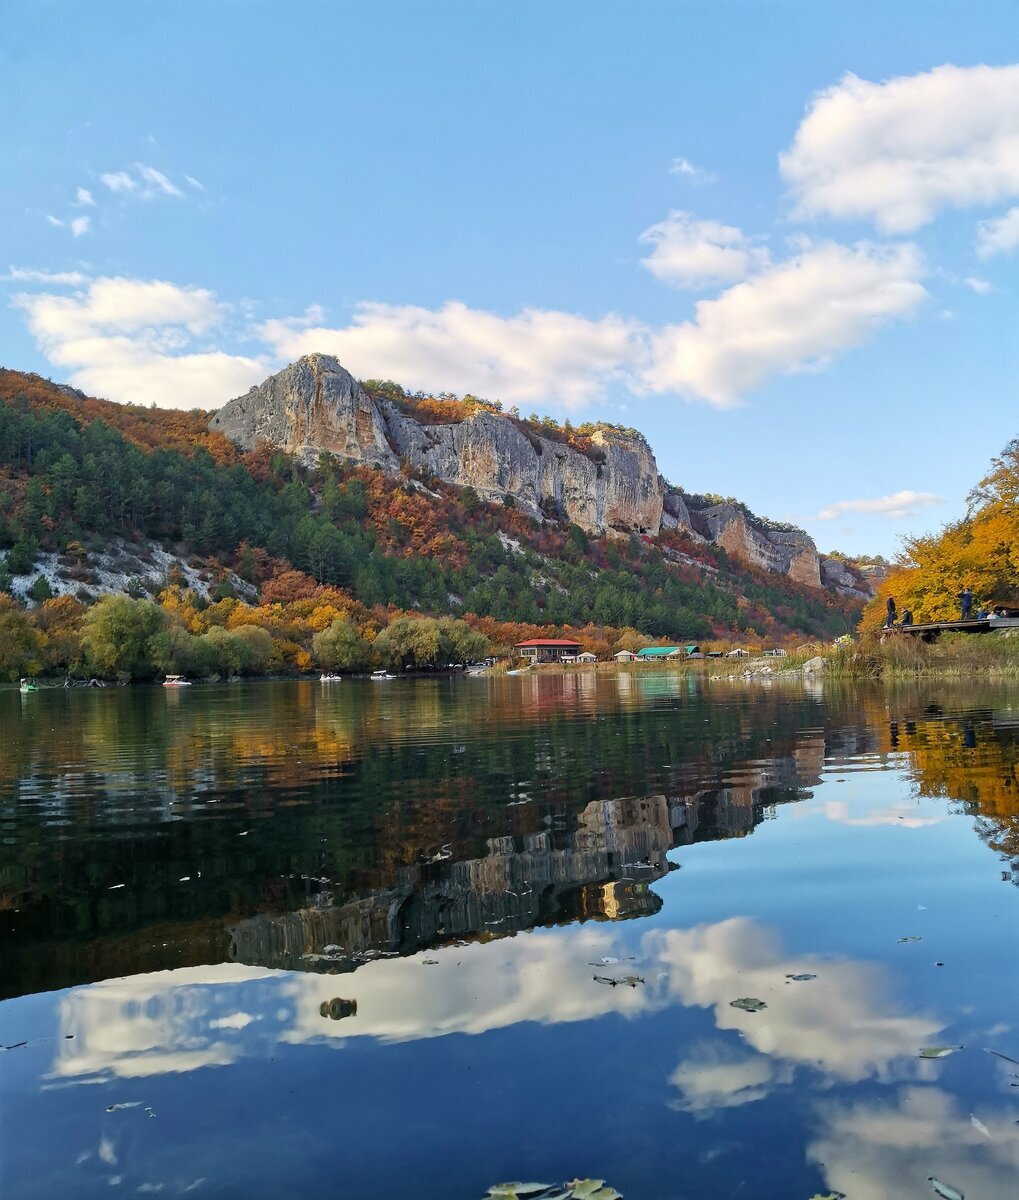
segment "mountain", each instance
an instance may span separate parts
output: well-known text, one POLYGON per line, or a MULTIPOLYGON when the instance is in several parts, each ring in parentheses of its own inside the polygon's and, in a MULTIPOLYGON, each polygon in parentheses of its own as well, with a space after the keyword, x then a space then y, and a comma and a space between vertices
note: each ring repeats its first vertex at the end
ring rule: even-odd
POLYGON ((463 401, 412 396, 393 383, 359 384, 333 356, 314 354, 302 358, 224 406, 210 419, 209 428, 249 452, 261 443, 284 449, 309 466, 324 452, 395 475, 405 468, 473 492, 484 501, 512 504, 536 520, 551 519, 571 523, 592 534, 636 534, 655 537, 672 529, 696 542, 718 547, 734 558, 812 588, 826 588, 861 601, 873 594, 866 578, 848 562, 821 558, 812 539, 803 530, 759 518, 737 501, 690 495, 662 478, 649 443, 637 431, 604 424, 576 428, 502 412, 499 406, 467 396, 463 401))
POLYGON ((33 375, 0 369, 0 588, 32 608, 15 612, 0 594, 0 676, 30 672, 33 661, 51 669, 73 664, 84 611, 106 592, 155 599, 163 615, 149 614, 160 636, 138 660, 137 672, 163 669, 198 672, 207 654, 245 649, 222 642, 221 629, 262 628, 271 670, 305 670, 316 660, 315 635, 340 620, 354 660, 378 657, 397 619, 407 614, 457 618, 503 649, 524 637, 576 636, 601 654, 654 640, 784 641, 833 637, 857 624, 859 598, 796 579, 797 562, 817 553, 805 535, 761 521, 736 502, 687 495, 662 483, 647 444, 633 431, 525 420, 477 400, 408 396, 392 384, 359 385, 332 360, 305 359, 215 414, 164 410, 99 400, 33 375), (517 463, 506 465, 497 452, 506 443, 517 463))

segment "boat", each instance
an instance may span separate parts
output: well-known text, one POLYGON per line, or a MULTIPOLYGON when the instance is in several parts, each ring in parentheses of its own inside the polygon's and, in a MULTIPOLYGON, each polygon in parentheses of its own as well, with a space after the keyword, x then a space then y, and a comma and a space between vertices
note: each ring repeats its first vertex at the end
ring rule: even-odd
POLYGON ((511 669, 506 672, 507 675, 512 676, 528 674, 530 669, 528 668, 519 668, 515 669, 511 669))
POLYGON ((162 686, 169 688, 184 687, 191 686, 191 682, 181 675, 168 675, 164 680, 162 686))
POLYGON ((320 676, 320 683, 326 684, 329 683, 336 683, 341 682, 343 676, 333 673, 323 672, 320 676))
POLYGON ((396 677, 384 670, 373 671, 370 677, 371 681, 375 682, 379 682, 391 680, 396 677))
POLYGON ((26 693, 35 692, 40 690, 39 685, 33 680, 29 678, 20 678, 20 693, 26 693))

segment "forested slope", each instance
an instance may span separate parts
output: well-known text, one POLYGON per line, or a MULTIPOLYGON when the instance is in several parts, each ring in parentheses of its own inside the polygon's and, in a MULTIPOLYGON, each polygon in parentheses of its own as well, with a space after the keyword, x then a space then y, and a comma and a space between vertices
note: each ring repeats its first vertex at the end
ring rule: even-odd
POLYGON ((222 437, 206 431, 207 414, 161 411, 92 400, 30 375, 0 369, 0 553, 0 586, 31 574, 40 554, 48 551, 80 564, 114 538, 147 539, 204 559, 222 578, 217 595, 229 596, 228 570, 260 589, 294 569, 367 609, 411 610, 557 629, 595 624, 670 639, 718 636, 829 637, 854 625, 858 610, 848 601, 740 566, 718 551, 672 531, 657 538, 592 537, 575 526, 535 521, 506 505, 482 503, 470 488, 449 487, 433 479, 392 476, 326 458, 315 468, 302 467, 287 454, 260 447, 242 454, 222 437))

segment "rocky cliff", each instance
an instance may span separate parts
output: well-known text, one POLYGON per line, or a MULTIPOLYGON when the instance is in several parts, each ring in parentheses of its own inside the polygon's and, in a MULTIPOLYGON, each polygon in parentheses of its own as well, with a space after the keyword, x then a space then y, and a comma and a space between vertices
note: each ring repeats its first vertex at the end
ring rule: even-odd
POLYGON ((815 588, 826 586, 851 594, 861 580, 842 580, 842 569, 823 572, 815 543, 802 531, 759 520, 738 503, 691 496, 662 479, 651 449, 641 435, 608 427, 596 430, 582 449, 542 434, 541 429, 486 407, 464 408, 456 420, 426 424, 392 400, 365 390, 332 356, 310 354, 225 405, 210 421, 210 429, 222 432, 245 450, 264 440, 313 463, 323 451, 396 473, 403 461, 450 484, 473 488, 482 499, 502 501, 507 497, 536 519, 546 516, 567 520, 590 532, 657 534, 673 528, 722 548, 733 557, 815 588))

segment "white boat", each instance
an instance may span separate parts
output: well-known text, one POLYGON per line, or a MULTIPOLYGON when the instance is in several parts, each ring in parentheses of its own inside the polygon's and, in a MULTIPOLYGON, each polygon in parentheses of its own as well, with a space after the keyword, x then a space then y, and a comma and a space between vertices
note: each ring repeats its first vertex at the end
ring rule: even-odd
POLYGON ((521 675, 529 673, 530 668, 519 668, 515 669, 511 669, 506 672, 506 674, 512 676, 521 675))
POLYGON ((370 679, 375 682, 379 682, 391 680, 396 677, 384 670, 377 670, 371 674, 370 679))
POLYGON ((320 676, 320 682, 324 684, 341 682, 343 676, 333 673, 323 672, 320 676))
POLYGON ((181 675, 167 675, 161 686, 169 688, 184 687, 191 686, 191 682, 181 675))
POLYGON ((34 692, 40 690, 38 685, 32 678, 20 678, 20 692, 24 694, 34 692))

